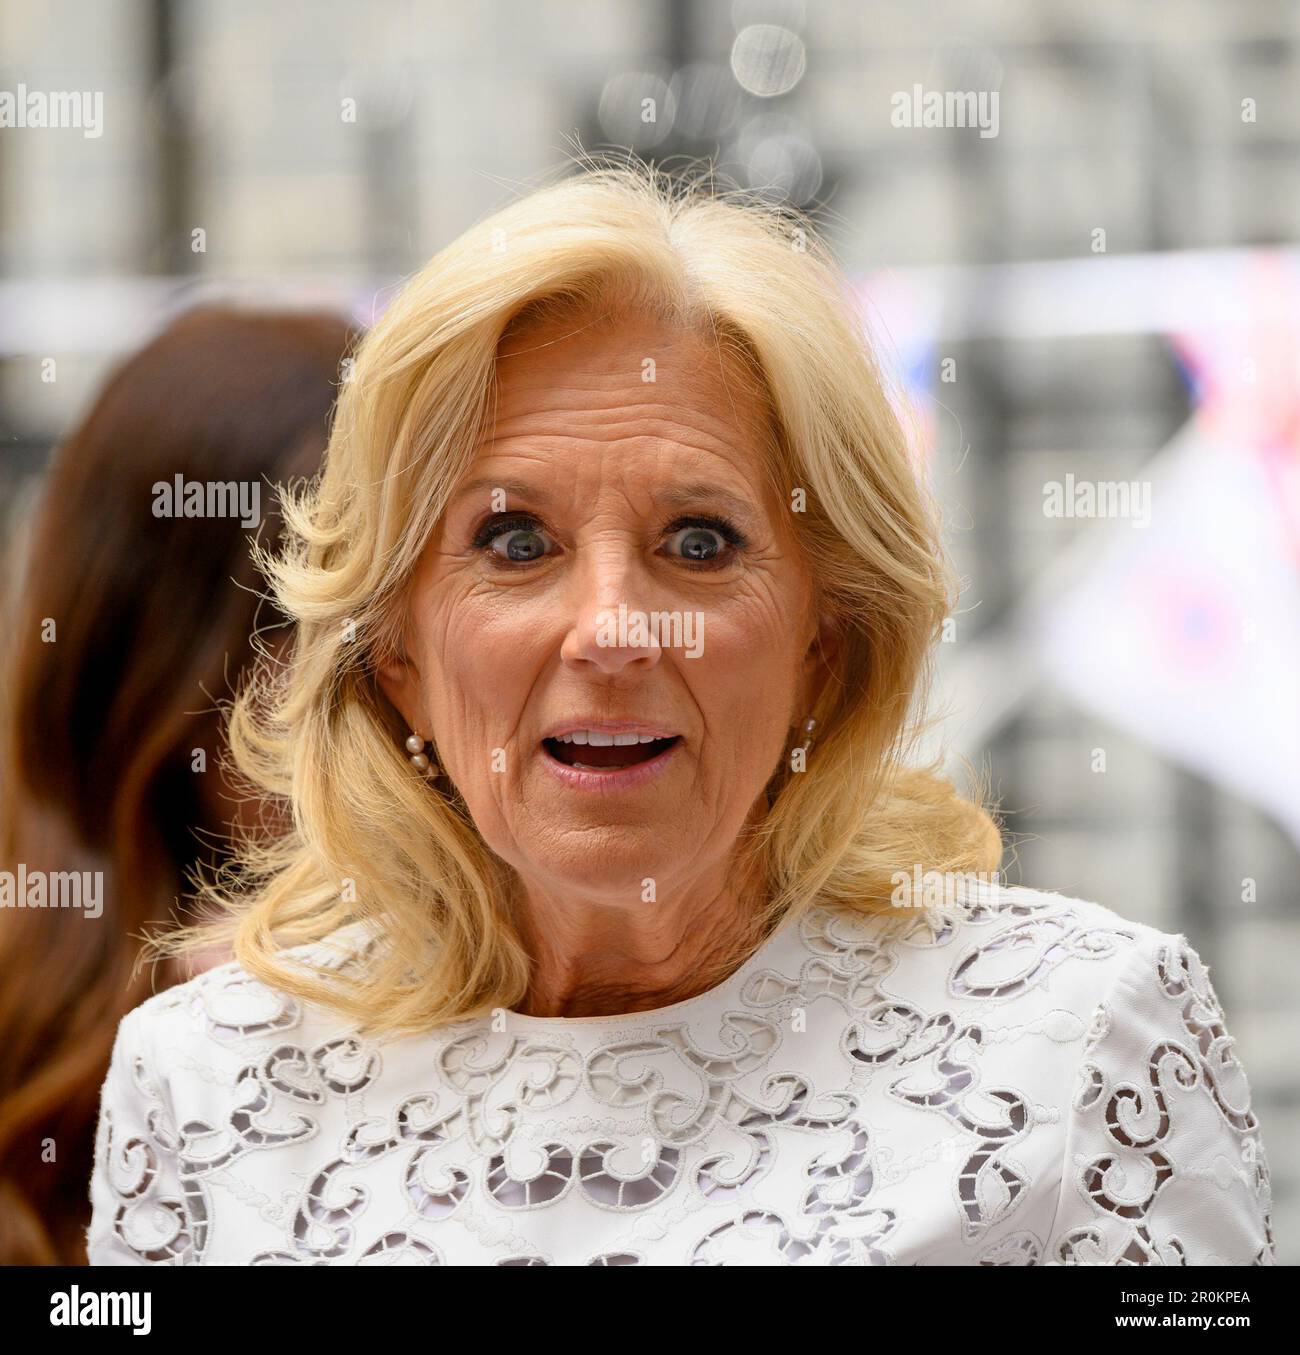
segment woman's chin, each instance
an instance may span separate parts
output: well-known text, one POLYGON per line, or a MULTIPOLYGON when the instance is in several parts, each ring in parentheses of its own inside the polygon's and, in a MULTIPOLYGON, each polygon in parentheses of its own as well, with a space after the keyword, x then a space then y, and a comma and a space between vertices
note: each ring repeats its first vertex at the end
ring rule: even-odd
POLYGON ((664 850, 662 843, 648 840, 644 829, 628 829, 625 834, 607 833, 593 834, 591 850, 547 854, 546 859, 534 860, 522 869, 525 875, 539 881, 545 880, 549 889, 570 899, 588 899, 594 903, 635 906, 654 902, 657 892, 675 871, 674 860, 681 861, 664 850))

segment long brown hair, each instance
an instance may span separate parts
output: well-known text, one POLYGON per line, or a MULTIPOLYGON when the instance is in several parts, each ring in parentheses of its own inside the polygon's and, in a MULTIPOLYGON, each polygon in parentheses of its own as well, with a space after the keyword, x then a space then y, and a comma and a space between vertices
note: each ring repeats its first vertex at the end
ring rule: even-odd
MULTIPOLYGON (((102 871, 102 916, 14 907, 0 910, 0 1263, 12 1264, 82 1263, 98 1093, 119 1019, 148 995, 149 972, 137 963, 142 927, 173 920, 194 866, 221 853, 222 818, 209 789, 222 761, 217 703, 226 701, 253 655, 259 598, 248 519, 235 516, 166 517, 156 513, 179 474, 184 482, 258 484, 259 500, 270 508, 273 481, 315 474, 326 442, 343 359, 353 337, 344 318, 331 314, 202 306, 184 314, 112 375, 82 422, 55 453, 6 615, 7 658, 0 698, 0 870, 102 871), (208 777, 191 770, 203 748, 208 777)), ((262 546, 278 536, 278 516, 264 510, 259 527, 262 546)))

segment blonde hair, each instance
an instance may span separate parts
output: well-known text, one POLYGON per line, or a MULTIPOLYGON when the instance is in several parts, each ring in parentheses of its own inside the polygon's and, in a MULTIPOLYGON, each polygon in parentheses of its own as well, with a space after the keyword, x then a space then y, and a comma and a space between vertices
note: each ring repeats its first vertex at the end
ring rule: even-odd
POLYGON ((769 809, 753 839, 738 845, 766 888, 753 907, 762 927, 819 902, 869 911, 887 906, 896 871, 994 872, 1001 862, 1001 837, 990 813, 930 768, 907 766, 933 644, 955 601, 936 518, 830 252, 807 220, 792 211, 634 165, 594 166, 531 193, 466 231, 414 276, 356 351, 353 374, 343 386, 322 475, 283 506, 290 545, 278 558, 261 558, 279 604, 298 626, 292 663, 263 666, 232 707, 229 744, 236 765, 259 793, 286 799, 294 827, 278 840, 246 841, 234 870, 200 886, 208 917, 150 943, 162 955, 225 945, 251 976, 376 1032, 419 1031, 519 1001, 529 989, 530 961, 511 916, 512 878, 480 838, 455 787, 414 773, 401 743, 407 732, 379 691, 374 672, 397 647, 407 585, 453 487, 472 459, 493 400, 498 345, 512 324, 631 298, 671 322, 698 328, 760 380, 773 420, 771 475, 784 500, 804 491, 792 522, 841 637, 831 676, 816 705, 817 739, 804 775, 778 769, 769 788, 769 809), (284 957, 283 950, 366 920, 390 943, 369 948, 362 964, 327 970, 284 957))

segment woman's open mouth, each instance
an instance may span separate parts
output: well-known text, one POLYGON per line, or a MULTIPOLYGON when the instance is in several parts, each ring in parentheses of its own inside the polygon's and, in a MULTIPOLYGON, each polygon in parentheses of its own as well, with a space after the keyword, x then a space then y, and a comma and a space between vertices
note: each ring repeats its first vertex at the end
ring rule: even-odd
POLYGON ((617 772, 652 762, 669 752, 680 740, 680 736, 656 737, 631 733, 610 734, 597 731, 575 731, 569 734, 543 739, 543 746, 549 757, 559 764, 579 771, 601 773, 617 772))

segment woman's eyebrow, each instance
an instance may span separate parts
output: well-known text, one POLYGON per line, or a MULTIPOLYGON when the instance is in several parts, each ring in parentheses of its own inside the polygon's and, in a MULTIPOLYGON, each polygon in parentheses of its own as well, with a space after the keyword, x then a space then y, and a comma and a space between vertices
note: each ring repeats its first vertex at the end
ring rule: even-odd
POLYGON ((485 498, 503 490, 508 499, 517 499, 544 506, 550 502, 550 496, 545 490, 520 481, 505 480, 488 476, 481 476, 463 483, 454 490, 451 497, 451 502, 455 502, 474 493, 482 493, 485 498))
POLYGON ((657 502, 669 508, 682 509, 703 506, 722 508, 742 519, 753 520, 757 514, 757 509, 750 501, 720 486, 703 482, 692 482, 655 491, 654 496, 657 502))
MULTIPOLYGON (((668 486, 652 492, 655 503, 665 509, 681 510, 705 507, 724 510, 744 520, 754 521, 758 511, 750 501, 716 484, 705 482, 690 482, 668 486)), ((552 502, 553 496, 544 488, 521 481, 482 476, 465 482, 453 492, 452 503, 477 493, 486 497, 503 490, 508 499, 544 507, 552 502)))

